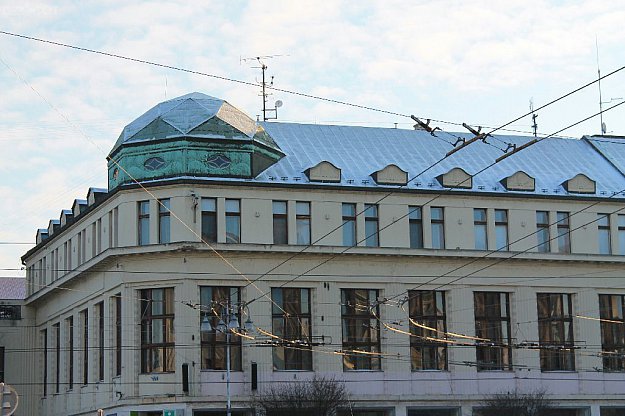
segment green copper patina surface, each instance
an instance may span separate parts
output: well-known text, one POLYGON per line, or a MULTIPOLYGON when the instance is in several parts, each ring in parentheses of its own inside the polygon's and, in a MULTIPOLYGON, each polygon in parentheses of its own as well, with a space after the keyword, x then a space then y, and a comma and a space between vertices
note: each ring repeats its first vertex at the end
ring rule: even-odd
POLYGON ((109 190, 131 182, 180 177, 220 177, 253 178, 280 159, 284 154, 265 130, 244 113, 222 100, 197 93, 192 93, 157 105, 125 127, 109 156, 108 168, 109 178, 109 190))

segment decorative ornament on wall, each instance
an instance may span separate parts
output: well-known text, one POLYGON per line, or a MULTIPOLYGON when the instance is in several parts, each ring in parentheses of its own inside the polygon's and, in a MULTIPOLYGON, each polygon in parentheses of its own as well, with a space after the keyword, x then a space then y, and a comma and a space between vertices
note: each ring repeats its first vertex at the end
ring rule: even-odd
POLYGON ((212 154, 214 155, 209 154, 204 161, 208 166, 213 168, 220 169, 224 169, 230 166, 232 160, 225 155, 221 154, 212 154))
POLYGON ((145 168, 150 171, 155 171, 163 167, 166 163, 164 159, 160 157, 153 157, 145 160, 144 165, 145 168))

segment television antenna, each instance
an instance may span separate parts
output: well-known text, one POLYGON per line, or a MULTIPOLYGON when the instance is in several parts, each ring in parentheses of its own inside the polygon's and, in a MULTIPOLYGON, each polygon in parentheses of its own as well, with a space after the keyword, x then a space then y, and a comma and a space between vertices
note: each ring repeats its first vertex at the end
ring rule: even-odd
POLYGON ((260 56, 244 58, 240 57, 240 63, 253 61, 257 62, 259 66, 252 66, 252 68, 257 68, 261 69, 262 78, 260 82, 262 102, 262 109, 263 121, 274 119, 277 119, 277 109, 281 107, 284 103, 280 100, 275 101, 273 108, 267 108, 268 97, 273 94, 267 92, 267 88, 273 86, 274 75, 272 75, 269 82, 266 79, 266 72, 268 67, 265 63, 266 59, 271 59, 277 57, 288 56, 290 55, 266 55, 264 56, 260 56))

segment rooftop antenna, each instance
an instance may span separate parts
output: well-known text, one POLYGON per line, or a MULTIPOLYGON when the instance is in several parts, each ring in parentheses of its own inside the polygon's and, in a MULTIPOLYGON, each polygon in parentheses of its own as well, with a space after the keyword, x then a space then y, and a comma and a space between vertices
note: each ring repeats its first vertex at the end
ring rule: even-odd
POLYGON ((605 124, 603 121, 603 111, 602 107, 603 103, 602 101, 601 80, 599 60, 598 38, 596 35, 596 55, 597 61, 598 81, 599 97, 600 117, 600 121, 601 135, 605 134, 607 129, 605 124))
POLYGON ((267 55, 263 56, 259 56, 247 58, 240 58, 240 62, 257 61, 260 66, 254 66, 252 67, 261 69, 262 77, 260 84, 261 86, 262 108, 262 114, 263 122, 272 119, 277 119, 277 109, 281 107, 284 103, 280 100, 277 100, 274 104, 274 108, 267 108, 268 96, 273 94, 267 92, 267 87, 273 86, 274 75, 273 77, 272 75, 269 82, 266 81, 266 71, 268 68, 264 61, 275 57, 288 56, 290 55, 267 55))
POLYGON ((534 113, 533 97, 530 100, 530 110, 532 114, 532 120, 533 124, 532 125, 533 133, 534 137, 537 137, 537 124, 536 120, 538 116, 538 115, 534 113))

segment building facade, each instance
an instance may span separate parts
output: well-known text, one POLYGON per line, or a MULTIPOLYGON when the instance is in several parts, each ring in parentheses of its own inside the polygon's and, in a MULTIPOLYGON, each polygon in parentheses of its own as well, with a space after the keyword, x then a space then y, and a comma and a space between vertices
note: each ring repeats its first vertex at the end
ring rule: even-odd
POLYGON ((90 189, 87 196, 37 232, 37 245, 22 257, 27 273, 27 295, 23 306, 31 320, 25 341, 33 367, 14 376, 14 385, 25 390, 26 415, 89 415, 102 408, 105 415, 130 416, 224 414, 228 385, 234 414, 251 414, 251 399, 277 383, 304 382, 317 374, 345 382, 350 397, 346 414, 368 416, 477 415, 485 397, 500 392, 545 392, 557 407, 550 415, 625 416, 625 343, 623 309, 625 302, 625 141, 617 136, 543 140, 482 171, 509 148, 529 142, 530 137, 500 136, 473 143, 446 158, 456 140, 469 140, 471 135, 393 129, 256 122, 223 100, 195 93, 159 104, 125 127, 109 156, 109 189, 90 189), (216 327, 233 316, 241 327, 230 332, 230 345, 216 327), (230 357, 230 382, 226 384, 227 350, 230 357))

